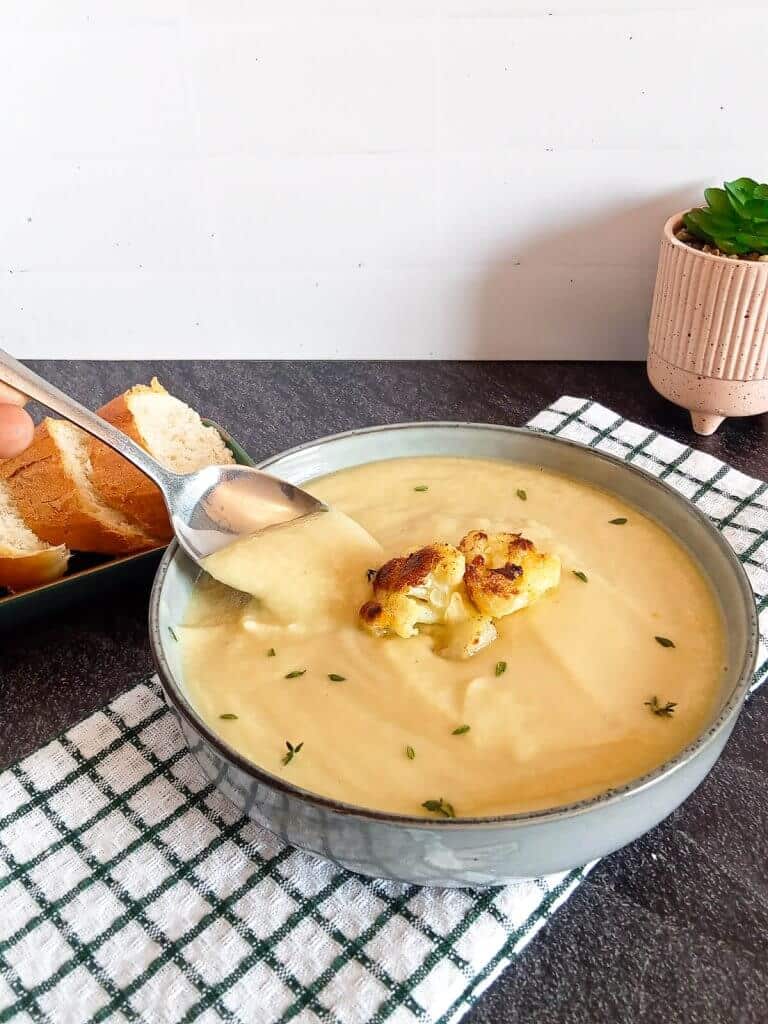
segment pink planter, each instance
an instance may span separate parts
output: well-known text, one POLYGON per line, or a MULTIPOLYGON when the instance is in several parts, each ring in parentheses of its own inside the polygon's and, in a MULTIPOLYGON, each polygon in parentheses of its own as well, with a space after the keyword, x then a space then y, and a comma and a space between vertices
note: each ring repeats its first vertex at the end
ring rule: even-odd
POLYGON ((712 434, 727 416, 744 416, 768 411, 768 262, 730 259, 701 252, 677 240, 674 233, 682 227, 681 213, 666 221, 662 239, 649 330, 648 378, 659 393, 691 412, 694 431, 700 434, 712 434))

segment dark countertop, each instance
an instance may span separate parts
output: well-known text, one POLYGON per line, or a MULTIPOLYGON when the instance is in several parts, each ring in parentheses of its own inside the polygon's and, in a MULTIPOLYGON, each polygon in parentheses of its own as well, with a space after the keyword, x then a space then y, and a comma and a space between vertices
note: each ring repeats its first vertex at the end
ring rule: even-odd
MULTIPOLYGON (((722 757, 707 780, 686 804, 640 841, 606 859, 465 1018, 468 1024, 660 1024, 764 1024, 768 1019, 768 739, 763 718, 768 700, 768 687, 749 702, 722 757)), ((181 362, 32 362, 34 368, 91 406, 156 373, 181 397, 224 425, 258 458, 327 433, 377 423, 424 419, 468 419, 520 425, 562 393, 593 398, 650 427, 708 451, 752 475, 768 477, 768 417, 728 421, 712 439, 692 436, 687 415, 659 398, 649 387, 642 365, 625 363, 181 362)), ((147 585, 105 596, 98 607, 75 607, 52 619, 0 638, 0 768, 21 757, 152 671, 145 626, 147 585)))

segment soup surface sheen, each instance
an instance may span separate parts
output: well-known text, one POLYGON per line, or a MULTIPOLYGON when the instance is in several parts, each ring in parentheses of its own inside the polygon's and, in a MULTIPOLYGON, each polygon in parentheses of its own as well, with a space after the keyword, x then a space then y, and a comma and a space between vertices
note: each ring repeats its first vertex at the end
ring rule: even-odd
MULTIPOLYGON (((196 587, 180 637, 186 690, 195 709, 227 743, 267 770, 313 792, 370 809, 431 816, 421 805, 427 800, 448 800, 458 817, 491 815, 552 807, 597 794, 640 775, 668 759, 699 733, 718 696, 724 665, 721 615, 712 591, 689 554, 659 525, 610 494, 536 467, 486 460, 435 457, 399 459, 352 468, 312 482, 307 489, 361 524, 382 545, 384 560, 439 539, 454 544, 471 529, 519 532, 562 559, 561 585, 532 607, 498 621, 499 639, 470 660, 452 662, 434 653, 430 637, 379 639, 358 628, 357 609, 372 592, 359 563, 360 550, 338 552, 333 578, 345 580, 344 594, 319 615, 317 593, 328 591, 328 580, 298 575, 289 607, 291 621, 270 611, 269 577, 255 601, 207 578, 196 587), (657 715, 645 702, 676 703, 672 716, 657 715), (287 740, 302 749, 284 765, 287 740)), ((297 539, 297 565, 302 563, 300 528, 292 527, 297 539)))

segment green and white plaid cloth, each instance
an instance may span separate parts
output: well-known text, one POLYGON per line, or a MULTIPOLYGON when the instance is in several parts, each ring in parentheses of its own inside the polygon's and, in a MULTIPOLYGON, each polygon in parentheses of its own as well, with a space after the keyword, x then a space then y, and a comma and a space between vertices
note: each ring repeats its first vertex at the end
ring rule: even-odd
MULTIPOLYGON (((241 814, 208 782, 187 749, 154 681, 133 689, 0 776, 0 1021, 216 1022, 370 1024, 456 1021, 579 884, 590 868, 486 890, 430 889, 362 878, 284 844, 241 814)), ((586 400, 564 397, 531 421, 532 428, 575 439, 628 460, 662 478, 693 500, 718 524, 743 561, 756 593, 763 626, 768 592, 768 486, 586 400)), ((763 680, 768 662, 763 640, 755 686, 763 680)))

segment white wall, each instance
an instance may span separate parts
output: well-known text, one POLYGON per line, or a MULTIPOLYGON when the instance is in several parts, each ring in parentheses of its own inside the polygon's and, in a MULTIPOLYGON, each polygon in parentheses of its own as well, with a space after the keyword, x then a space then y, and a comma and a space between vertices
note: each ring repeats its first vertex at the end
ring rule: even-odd
POLYGON ((763 0, 751 3, 543 0, 0 0, 0 342, 21 356, 494 357, 638 358, 643 355, 658 232, 666 215, 696 200, 703 185, 746 174, 768 180, 765 70, 768 65, 768 18, 763 0))

